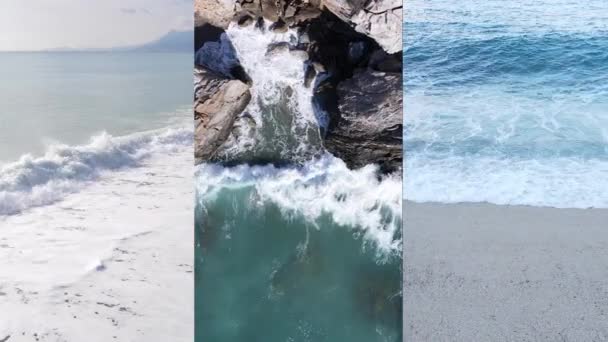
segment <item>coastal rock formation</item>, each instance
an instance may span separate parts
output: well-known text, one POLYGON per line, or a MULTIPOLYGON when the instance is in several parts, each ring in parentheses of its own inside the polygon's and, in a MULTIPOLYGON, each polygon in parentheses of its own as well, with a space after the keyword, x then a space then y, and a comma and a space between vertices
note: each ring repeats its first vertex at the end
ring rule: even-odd
POLYGON ((202 1, 198 0, 194 2, 195 18, 195 27, 200 27, 206 25, 211 25, 217 28, 226 29, 234 17, 235 11, 235 0, 206 0, 202 1))
POLYGON ((197 0, 195 6, 196 10, 195 47, 197 51, 195 61, 199 68, 197 72, 196 137, 196 162, 215 160, 213 155, 229 136, 240 137, 240 118, 251 97, 249 87, 257 81, 250 79, 239 63, 238 56, 224 31, 232 21, 242 27, 250 26, 267 34, 287 32, 291 28, 297 30, 296 37, 290 41, 275 43, 267 47, 266 58, 273 58, 288 51, 302 56, 304 75, 302 83, 313 92, 312 102, 325 149, 345 161, 350 168, 358 168, 371 163, 380 164, 382 172, 392 172, 401 168, 402 154, 402 106, 401 1, 391 0, 197 0))
POLYGON ((353 26, 356 31, 365 34, 373 39, 388 53, 395 53, 402 50, 402 0, 396 0, 323 0, 323 6, 340 18, 353 26))
POLYGON ((311 42, 309 53, 312 64, 322 66, 317 74, 313 91, 313 104, 324 141, 324 146, 329 152, 345 161, 349 168, 358 168, 372 163, 380 165, 383 172, 392 172, 401 168, 402 156, 402 53, 389 54, 374 40, 352 29, 352 27, 335 16, 325 13, 307 26, 306 32, 311 42))
POLYGON ((373 39, 388 53, 395 53, 402 50, 401 28, 402 24, 402 0, 315 0, 303 1, 277 0, 237 0, 238 5, 242 19, 238 21, 247 22, 246 18, 255 17, 261 17, 279 25, 276 27, 285 27, 289 25, 299 24, 319 16, 324 11, 329 11, 359 32, 364 34, 373 39))
POLYGON ((401 73, 394 73, 378 71, 369 68, 356 70, 353 77, 339 83, 337 90, 337 98, 340 117, 338 122, 328 133, 325 139, 325 146, 328 151, 344 160, 350 168, 357 168, 374 163, 379 164, 383 172, 391 172, 401 168, 402 160, 402 78, 401 73))
POLYGON ((278 27, 286 27, 292 25, 301 23, 313 18, 318 17, 321 13, 321 0, 300 1, 280 0, 236 0, 240 9, 240 14, 246 16, 260 17, 272 22, 278 27))
POLYGON ((196 93, 195 112, 195 156, 197 163, 213 159, 216 150, 228 137, 238 116, 249 103, 251 96, 248 85, 239 80, 228 78, 203 68, 195 68, 196 93))
POLYGON ((197 163, 213 160, 217 150, 226 140, 232 131, 235 121, 248 104, 251 98, 250 87, 251 81, 240 64, 235 49, 224 31, 235 17, 235 0, 205 0, 195 2, 195 67, 194 71, 195 89, 194 117, 195 123, 195 158, 197 163))

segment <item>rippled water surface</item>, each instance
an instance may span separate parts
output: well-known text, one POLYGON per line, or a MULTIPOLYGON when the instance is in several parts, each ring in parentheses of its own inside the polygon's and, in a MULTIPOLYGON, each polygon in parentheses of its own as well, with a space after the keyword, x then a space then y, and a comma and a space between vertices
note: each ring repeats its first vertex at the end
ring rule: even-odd
POLYGON ((404 146, 406 151, 405 198, 417 201, 456 202, 483 202, 563 207, 608 207, 608 191, 604 189, 608 181, 608 3, 601 1, 521 1, 515 2, 471 0, 457 3, 446 1, 414 1, 407 2, 404 29, 405 91, 404 104, 405 115, 404 146))

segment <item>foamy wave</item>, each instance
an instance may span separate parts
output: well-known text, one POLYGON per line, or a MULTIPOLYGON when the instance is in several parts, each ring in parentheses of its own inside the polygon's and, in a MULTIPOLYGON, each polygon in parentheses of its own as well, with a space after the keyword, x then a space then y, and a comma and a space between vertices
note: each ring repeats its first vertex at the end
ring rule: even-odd
POLYGON ((228 160, 261 157, 272 160, 283 159, 287 160, 302 159, 318 154, 321 149, 319 130, 312 103, 312 90, 304 86, 305 72, 304 63, 307 58, 307 54, 294 48, 298 40, 296 31, 291 29, 284 33, 263 32, 253 26, 243 28, 234 23, 228 28, 226 33, 236 50, 240 63, 253 81, 251 89, 252 99, 234 125, 239 133, 231 135, 219 151, 219 155, 228 160))
POLYGON ((62 199, 67 194, 76 192, 88 182, 96 180, 104 172, 129 167, 136 167, 147 157, 154 153, 171 153, 192 146, 193 133, 191 129, 181 128, 167 128, 165 129, 139 133, 120 137, 114 137, 106 133, 92 137, 88 144, 79 146, 71 146, 58 144, 50 146, 43 157, 35 157, 31 155, 24 155, 16 162, 0 166, 0 215, 8 215, 17 213, 32 207, 47 205, 62 199))
POLYGON ((378 179, 377 166, 369 165, 358 170, 349 170, 341 160, 328 154, 321 158, 307 163, 301 167, 277 168, 273 166, 253 166, 243 165, 230 168, 225 168, 218 165, 204 164, 197 168, 197 197, 202 205, 215 199, 220 191, 248 188, 254 189, 259 205, 270 202, 276 204, 285 216, 299 216, 314 224, 323 216, 329 215, 336 224, 360 230, 368 241, 373 241, 381 251, 399 251, 401 247, 401 238, 400 234, 401 222, 402 186, 400 176, 394 175, 378 179))
POLYGON ((608 161, 599 159, 585 160, 578 158, 548 158, 535 160, 527 159, 501 159, 489 157, 452 157, 441 159, 431 159, 424 156, 410 154, 406 160, 404 182, 404 195, 406 199, 418 202, 440 202, 444 203, 485 202, 502 205, 521 205, 544 206, 563 208, 608 208, 608 194, 605 186, 608 182, 608 161))

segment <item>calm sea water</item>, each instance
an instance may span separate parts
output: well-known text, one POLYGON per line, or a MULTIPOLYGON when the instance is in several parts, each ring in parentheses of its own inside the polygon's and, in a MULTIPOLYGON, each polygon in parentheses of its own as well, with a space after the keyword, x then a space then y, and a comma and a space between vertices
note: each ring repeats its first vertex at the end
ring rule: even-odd
POLYGON ((65 195, 79 191, 83 186, 114 170, 141 165, 143 160, 155 153, 165 154, 175 149, 192 148, 191 104, 192 98, 192 58, 191 54, 131 53, 0 53, 0 141, 0 216, 20 213, 32 207, 47 205, 63 199, 65 195))
POLYGON ((608 114, 608 4, 604 1, 490 1, 470 0, 454 2, 440 0, 422 1, 414 0, 407 2, 404 27, 405 93, 405 197, 414 201, 459 202, 483 202, 562 207, 608 207, 608 114))
POLYGON ((193 56, 187 53, 0 53, 0 95, 0 163, 14 161, 26 153, 41 155, 51 143, 58 142, 73 145, 86 143, 92 136, 103 131, 116 136, 166 126, 169 120, 175 120, 175 111, 187 109, 192 97, 192 81, 191 68, 193 56))

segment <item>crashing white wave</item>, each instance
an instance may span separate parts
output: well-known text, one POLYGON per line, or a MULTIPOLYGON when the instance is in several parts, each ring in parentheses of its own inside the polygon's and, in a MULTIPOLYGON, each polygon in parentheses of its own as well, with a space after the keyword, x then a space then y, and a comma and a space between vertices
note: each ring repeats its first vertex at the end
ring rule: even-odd
POLYGON ((308 57, 304 51, 298 50, 298 34, 291 29, 284 33, 276 33, 257 29, 252 26, 243 28, 233 24, 225 31, 236 51, 240 63, 253 82, 251 89, 252 99, 235 124, 239 133, 230 137, 222 146, 227 160, 243 160, 248 151, 269 160, 297 160, 300 164, 286 167, 241 165, 230 168, 215 164, 202 164, 197 167, 197 198, 204 211, 206 205, 216 200, 220 192, 245 189, 250 196, 242 199, 252 206, 275 204, 286 218, 301 218, 323 230, 321 221, 329 217, 337 225, 351 228, 367 242, 373 243, 381 254, 388 255, 401 250, 401 175, 386 176, 379 180, 378 166, 370 165, 358 170, 349 170, 343 161, 323 151, 318 119, 315 115, 312 103, 312 89, 305 86, 305 63, 308 57), (310 159, 321 154, 319 158, 310 159))
POLYGON ((429 95, 420 90, 406 92, 404 101, 409 104, 405 115, 404 146, 406 155, 404 173, 404 194, 406 199, 418 202, 437 202, 441 203, 484 202, 501 205, 525 205, 562 208, 608 208, 608 193, 603 185, 608 184, 608 118, 606 114, 607 103, 601 91, 590 87, 587 92, 571 91, 559 91, 553 88, 534 87, 534 94, 530 94, 530 89, 519 89, 510 85, 484 85, 457 89, 429 95))
POLYGON ((401 250, 401 238, 400 233, 401 225, 402 183, 399 175, 391 175, 379 180, 377 166, 369 165, 357 170, 349 170, 343 161, 327 154, 321 158, 311 161, 300 167, 251 166, 244 165, 228 168, 213 164, 205 164, 199 165, 196 172, 197 178, 197 198, 202 205, 215 199, 220 191, 248 188, 254 189, 258 205, 272 203, 278 206, 284 215, 288 217, 299 216, 314 224, 320 217, 329 215, 336 224, 360 230, 367 241, 373 241, 380 251, 393 252, 401 250))
MULTIPOLYGON (((224 143, 225 155, 232 156, 250 150, 266 151, 270 150, 276 152, 286 159, 295 156, 301 156, 321 147, 318 125, 313 109, 312 100, 312 90, 304 86, 305 74, 305 62, 308 58, 306 52, 295 48, 298 42, 298 36, 295 30, 291 29, 284 33, 275 33, 258 29, 253 26, 241 27, 233 23, 225 32, 233 45, 241 65, 253 81, 251 89, 252 99, 235 125, 242 132, 237 136, 233 135, 224 143)), ((271 23, 266 21, 267 27, 271 23)))
POLYGON ((532 160, 501 159, 489 157, 452 157, 441 159, 431 159, 418 155, 408 155, 405 162, 404 195, 406 199, 418 202, 460 203, 467 202, 486 202, 501 205, 525 205, 562 208, 608 208, 608 195, 604 184, 608 184, 608 160, 583 160, 579 158, 551 158, 532 160))
POLYGON ((177 127, 170 127, 164 129, 138 133, 119 137, 114 137, 104 132, 91 138, 88 144, 77 146, 72 146, 59 144, 51 145, 43 156, 37 157, 28 154, 21 157, 18 161, 0 166, 0 215, 9 215, 18 213, 29 208, 51 204, 62 199, 68 194, 76 192, 89 182, 96 180, 105 172, 130 167, 137 167, 149 156, 154 153, 172 153, 192 146, 193 136, 192 129, 177 127))

